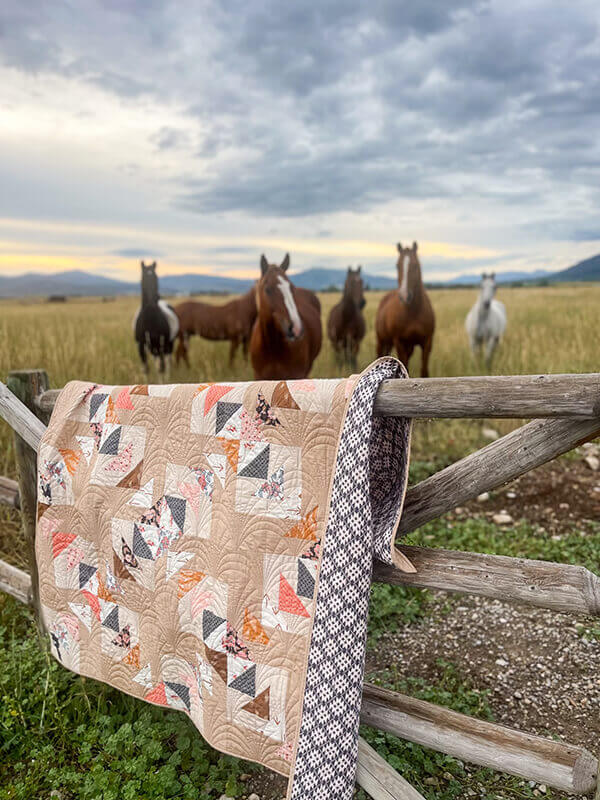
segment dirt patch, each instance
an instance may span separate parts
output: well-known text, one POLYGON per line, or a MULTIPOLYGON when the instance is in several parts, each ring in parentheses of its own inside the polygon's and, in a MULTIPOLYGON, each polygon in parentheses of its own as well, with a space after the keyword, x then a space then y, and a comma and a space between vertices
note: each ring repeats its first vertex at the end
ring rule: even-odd
MULTIPOLYGON (((505 511, 516 521, 525 520, 545 530, 553 536, 570 532, 574 528, 587 531, 600 521, 600 471, 593 472, 584 461, 570 458, 553 461, 526 474, 504 487, 496 490, 483 502, 475 500, 457 509, 450 515, 458 519, 475 516, 492 518, 495 514, 505 511)), ((582 451, 582 458, 586 451, 582 451)))

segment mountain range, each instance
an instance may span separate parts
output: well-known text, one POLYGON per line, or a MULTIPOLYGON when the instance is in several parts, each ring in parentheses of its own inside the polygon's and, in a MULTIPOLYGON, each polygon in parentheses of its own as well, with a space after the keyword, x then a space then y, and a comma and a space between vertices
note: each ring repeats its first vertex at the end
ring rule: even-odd
MULTIPOLYGON (((140 291, 138 282, 126 282, 77 270, 52 274, 30 272, 14 276, 0 275, 0 298, 61 295, 68 296, 108 296, 126 294, 136 294, 140 291)), ((166 296, 195 293, 238 293, 247 291, 254 282, 248 279, 238 279, 220 276, 185 273, 165 276, 160 281, 161 293, 166 296)), ((519 272, 511 271, 496 273, 497 283, 519 283, 585 281, 600 281, 600 253, 561 271, 555 272, 540 270, 533 272, 519 272)), ((347 271, 316 267, 291 275, 295 285, 317 291, 342 287, 347 271)), ((370 289, 388 290, 397 286, 397 279, 365 272, 362 276, 370 289)), ((479 282, 479 275, 461 275, 444 282, 428 282, 432 286, 461 286, 474 285, 479 282)))

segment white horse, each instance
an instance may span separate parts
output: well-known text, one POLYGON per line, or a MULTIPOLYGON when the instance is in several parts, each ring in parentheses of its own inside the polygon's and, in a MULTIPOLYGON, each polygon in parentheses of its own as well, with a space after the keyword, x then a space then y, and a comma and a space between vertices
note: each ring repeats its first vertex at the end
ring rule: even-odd
POLYGON ((494 352, 506 329, 506 313, 504 304, 494 298, 496 290, 495 273, 488 275, 483 272, 479 296, 476 302, 467 315, 465 325, 474 357, 477 358, 480 349, 484 347, 486 365, 489 370, 494 352))

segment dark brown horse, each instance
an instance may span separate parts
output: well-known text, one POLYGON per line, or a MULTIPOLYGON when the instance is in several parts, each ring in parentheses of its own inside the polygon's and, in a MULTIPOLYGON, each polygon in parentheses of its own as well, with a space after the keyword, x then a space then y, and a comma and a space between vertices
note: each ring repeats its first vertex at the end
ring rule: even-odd
POLYGON ((174 308, 180 323, 176 356, 176 364, 183 357, 189 368, 188 344, 190 336, 197 335, 213 341, 230 340, 229 364, 232 365, 239 345, 242 345, 244 357, 248 356, 248 345, 252 329, 257 313, 256 308, 255 291, 254 287, 241 297, 219 306, 197 301, 185 301, 174 308))
POLYGON ((321 348, 322 334, 319 300, 313 292, 293 286, 286 274, 290 261, 288 253, 280 266, 269 264, 263 254, 261 258, 261 277, 256 286, 257 315, 250 341, 250 356, 256 380, 302 379, 308 376, 312 365, 321 348))
POLYGON ((423 284, 420 264, 417 253, 417 243, 414 241, 412 248, 403 248, 399 242, 397 246, 399 255, 397 266, 399 288, 385 295, 380 302, 376 318, 375 328, 377 340, 377 356, 388 355, 394 346, 399 358, 407 368, 415 346, 420 346, 422 350, 421 377, 429 377, 428 363, 432 345, 435 326, 435 318, 429 297, 423 284))
POLYGON ((357 367, 357 357, 361 342, 365 335, 366 327, 362 310, 365 304, 360 265, 355 272, 349 266, 345 282, 343 295, 341 301, 332 308, 328 320, 327 330, 336 354, 338 365, 348 364, 354 371, 357 367))

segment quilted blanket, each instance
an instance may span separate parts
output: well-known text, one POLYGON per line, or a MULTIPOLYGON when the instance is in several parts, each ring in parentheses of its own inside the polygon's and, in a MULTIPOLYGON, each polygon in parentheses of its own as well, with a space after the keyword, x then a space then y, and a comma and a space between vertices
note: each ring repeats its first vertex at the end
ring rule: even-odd
POLYGON ((406 376, 397 360, 384 357, 353 379, 178 385, 107 386, 72 381, 62 390, 38 454, 39 496, 36 547, 43 618, 53 655, 67 668, 145 700, 185 712, 209 743, 225 753, 254 761, 289 777, 288 799, 351 798, 355 775, 372 557, 412 569, 394 548, 394 531, 399 520, 407 478, 410 426, 408 419, 373 417, 374 399, 382 379, 406 376))

